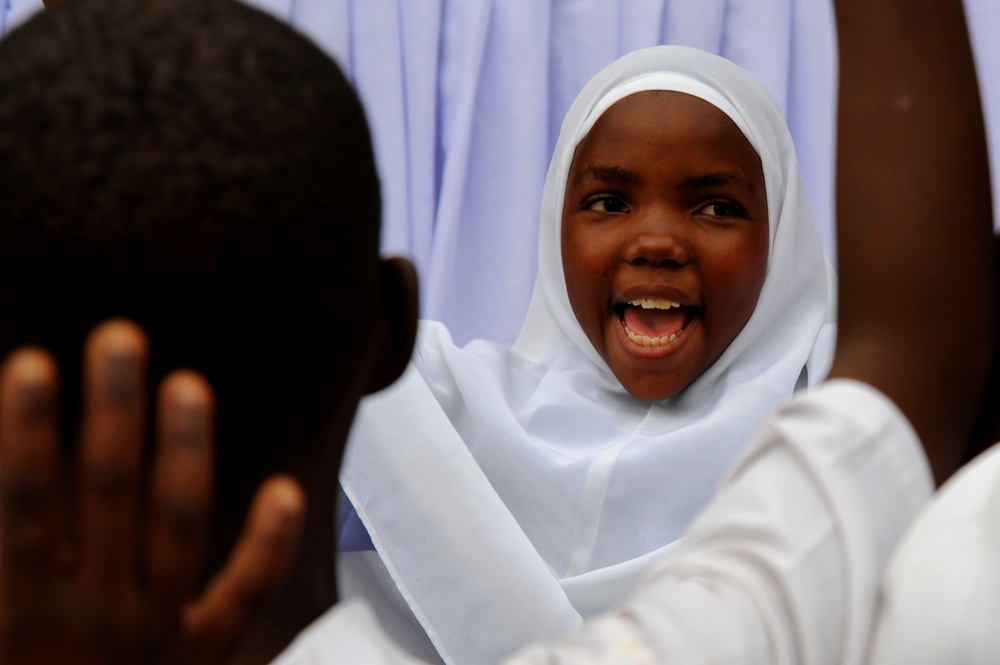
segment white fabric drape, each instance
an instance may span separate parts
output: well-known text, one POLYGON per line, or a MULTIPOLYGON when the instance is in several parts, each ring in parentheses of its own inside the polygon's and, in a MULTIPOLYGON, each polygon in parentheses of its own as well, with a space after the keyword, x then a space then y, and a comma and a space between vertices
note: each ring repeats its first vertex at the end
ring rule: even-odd
POLYGON ((1000 613, 1000 444, 996 444, 961 469, 942 486, 929 505, 916 518, 896 550, 884 578, 881 597, 882 605, 880 617, 873 630, 875 640, 869 665, 950 665, 954 663, 969 665, 989 665, 996 662, 1000 651, 1000 634, 997 630, 997 619, 1000 613))
MULTIPOLYGON (((628 51, 656 44, 687 44, 726 56, 764 81, 784 111, 798 150, 801 166, 827 252, 834 258, 832 219, 835 47, 831 0, 245 0, 291 22, 337 58, 359 88, 372 125, 385 196, 385 251, 410 255, 422 273, 422 317, 445 322, 459 344, 479 336, 510 344, 520 328, 534 282, 537 213, 546 168, 564 113, 585 82, 600 69, 628 51)), ((965 0, 979 68, 992 156, 994 191, 1000 191, 1000 39, 1000 1, 965 0)), ((42 7, 41 0, 7 0, 5 10, 0 2, 0 35, 42 7)), ((1000 195, 993 204, 1000 221, 1000 195)))
MULTIPOLYGON (((889 575, 889 605, 884 611, 878 665, 951 665, 955 663, 993 664, 1000 649, 995 623, 1000 593, 996 562, 1000 554, 1000 543, 983 528, 997 523, 1000 500, 1000 448, 995 448, 955 476, 896 548, 905 529, 933 491, 930 471, 914 430, 892 402, 868 385, 849 380, 835 380, 800 396, 778 410, 752 438, 720 488, 675 549, 654 561, 622 606, 589 622, 567 639, 535 645, 502 662, 506 665, 633 665, 705 663, 851 665, 864 661, 878 604, 872 590, 895 549, 889 575), (906 579, 905 589, 891 583, 906 579)), ((423 664, 396 649, 368 606, 356 600, 338 604, 300 635, 275 665, 328 663, 423 664)))

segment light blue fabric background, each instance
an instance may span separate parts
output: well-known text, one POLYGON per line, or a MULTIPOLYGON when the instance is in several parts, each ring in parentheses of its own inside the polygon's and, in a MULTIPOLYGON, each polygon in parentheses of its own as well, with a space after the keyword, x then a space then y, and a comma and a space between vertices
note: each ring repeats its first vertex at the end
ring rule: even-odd
MULTIPOLYGON (((785 111, 826 246, 835 260, 832 200, 835 90, 835 35, 830 0, 245 0, 288 21, 307 34, 339 61, 361 92, 372 125, 384 196, 384 251, 411 256, 422 277, 422 317, 444 321, 460 343, 479 336, 510 344, 520 328, 534 282, 537 218, 545 173, 562 117, 584 83, 601 68, 628 51, 656 44, 685 44, 718 53, 749 69, 767 85, 785 111)), ((995 220, 1000 220, 1000 39, 1000 0, 966 0, 987 118, 993 168, 995 220)), ((43 7, 40 0, 8 0, 0 19, 0 36, 43 7)), ((988 214, 974 201, 956 202, 956 214, 988 214)))

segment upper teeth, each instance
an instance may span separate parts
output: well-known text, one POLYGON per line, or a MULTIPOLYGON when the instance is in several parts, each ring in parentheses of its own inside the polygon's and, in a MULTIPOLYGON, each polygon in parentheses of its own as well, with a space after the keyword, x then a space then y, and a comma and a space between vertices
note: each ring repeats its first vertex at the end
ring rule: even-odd
POLYGON ((656 309, 667 310, 672 308, 681 307, 679 303, 665 299, 659 298, 643 298, 637 300, 631 301, 627 304, 634 306, 640 307, 644 309, 656 309))

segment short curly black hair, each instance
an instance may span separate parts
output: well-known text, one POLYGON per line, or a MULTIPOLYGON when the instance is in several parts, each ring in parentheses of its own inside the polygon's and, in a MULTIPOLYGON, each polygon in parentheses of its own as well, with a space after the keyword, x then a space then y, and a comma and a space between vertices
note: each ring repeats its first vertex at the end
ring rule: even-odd
POLYGON ((72 404, 79 378, 80 342, 91 327, 109 317, 126 316, 140 323, 151 337, 153 379, 179 366, 204 372, 219 392, 220 467, 253 459, 265 466, 273 455, 266 445, 318 431, 362 347, 378 274, 380 198, 368 127, 359 100, 338 66, 310 41, 276 19, 232 0, 88 0, 62 4, 43 12, 0 41, 0 354, 28 342, 52 349, 64 370, 64 393, 72 404))

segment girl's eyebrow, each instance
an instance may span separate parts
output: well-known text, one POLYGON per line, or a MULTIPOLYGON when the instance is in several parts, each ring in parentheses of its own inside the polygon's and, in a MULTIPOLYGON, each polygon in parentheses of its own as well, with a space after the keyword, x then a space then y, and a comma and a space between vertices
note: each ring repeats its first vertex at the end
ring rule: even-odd
POLYGON ((633 184, 639 181, 639 175, 630 170, 615 166, 594 165, 588 167, 577 173, 574 179, 574 185, 579 185, 585 181, 591 179, 604 183, 615 184, 633 184))
POLYGON ((719 187, 736 187, 743 190, 749 195, 754 195, 756 194, 752 181, 740 173, 733 171, 722 171, 698 176, 685 179, 681 184, 682 188, 688 190, 698 190, 719 187))

